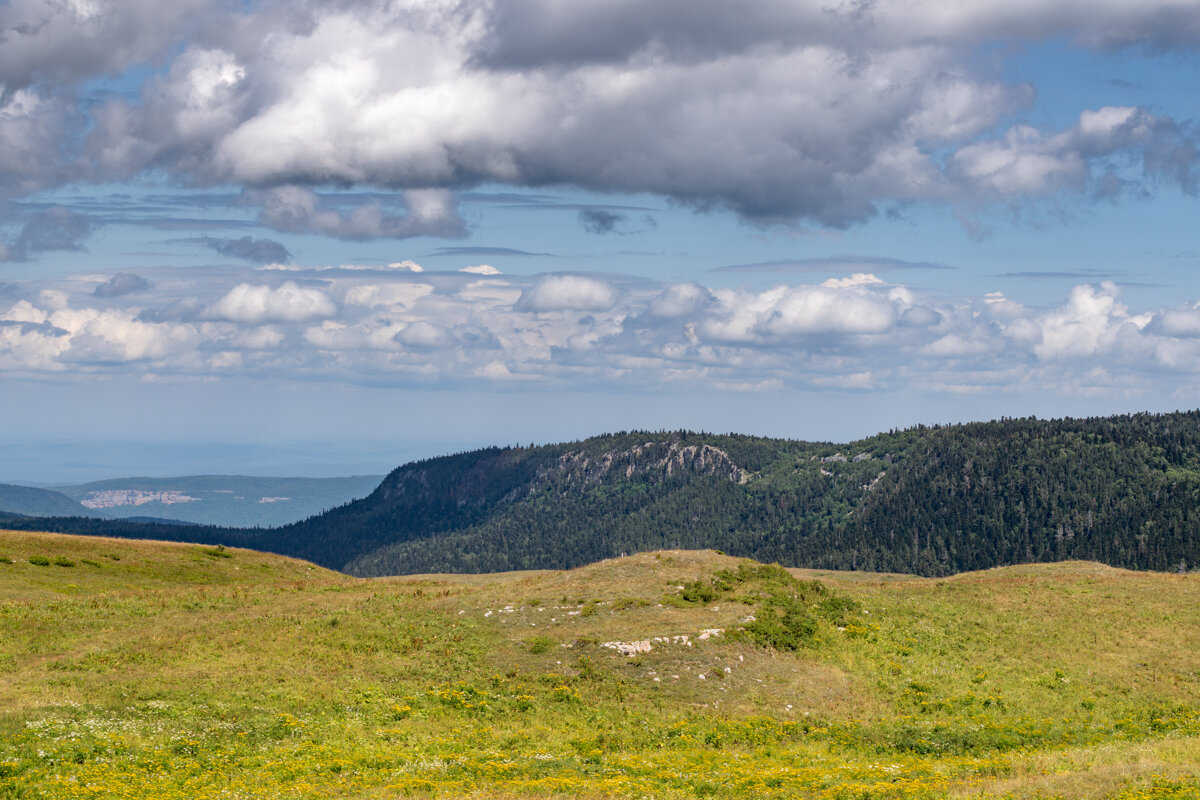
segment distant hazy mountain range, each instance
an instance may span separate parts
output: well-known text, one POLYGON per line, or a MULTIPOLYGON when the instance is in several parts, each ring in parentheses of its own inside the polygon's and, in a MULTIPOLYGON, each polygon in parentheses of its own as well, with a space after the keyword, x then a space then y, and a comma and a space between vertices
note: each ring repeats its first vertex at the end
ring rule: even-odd
MULTIPOLYGON (((409 463, 394 470, 368 495, 302 521, 271 530, 227 530, 70 518, 0 519, 0 526, 235 545, 291 555, 358 575, 566 568, 619 555, 659 549, 714 549, 787 565, 940 575, 1024 562, 1080 559, 1139 569, 1193 569, 1200 564, 1200 411, 1074 420, 1017 419, 892 431, 847 444, 682 432, 622 432, 575 442, 527 448, 491 448, 409 463)), ((170 495, 132 509, 140 516, 178 516, 194 502, 170 495)), ((158 481, 121 489, 199 495, 205 486, 158 481)), ((262 498, 291 495, 276 483, 238 494, 247 506, 270 507, 262 498)))
POLYGON ((0 511, 36 516, 73 516, 86 515, 90 512, 75 500, 60 492, 47 489, 8 484, 0 484, 0 511))
POLYGON ((383 476, 357 476, 341 478, 288 478, 210 475, 169 478, 121 478, 63 487, 55 490, 0 484, 0 511, 37 516, 87 516, 108 519, 149 518, 228 527, 273 527, 295 522, 368 494, 381 482, 383 476))

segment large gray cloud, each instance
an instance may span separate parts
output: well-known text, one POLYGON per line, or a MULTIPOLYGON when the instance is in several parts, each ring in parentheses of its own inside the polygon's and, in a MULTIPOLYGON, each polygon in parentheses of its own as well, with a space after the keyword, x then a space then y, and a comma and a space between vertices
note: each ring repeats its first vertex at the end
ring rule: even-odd
POLYGON ((765 46, 779 47, 830 44, 849 50, 868 49, 917 41, 952 45, 986 38, 1040 40, 1065 37, 1093 47, 1143 45, 1161 49, 1200 45, 1200 26, 1194 2, 1138 2, 1134 0, 1061 0, 1051 3, 1024 0, 1002 3, 972 2, 925 3, 920 0, 894 0, 882 2, 793 2, 789 0, 748 0, 734 4, 699 4, 685 0, 661 0, 652 4, 633 0, 576 0, 568 4, 550 0, 509 0, 497 6, 477 49, 477 62, 497 69, 526 69, 552 64, 564 68, 584 64, 625 62, 641 54, 667 54, 682 60, 700 61, 742 53, 765 46))
POLYGON ((201 18, 197 15, 214 12, 226 4, 209 0, 178 0, 168 4, 150 0, 94 0, 87 2, 58 2, 54 0, 10 0, 0 6, 0 43, 6 56, 0 60, 0 82, 9 92, 23 89, 37 82, 54 84, 120 72, 132 65, 162 58, 172 44, 194 32, 201 18))
POLYGON ((1078 123, 1063 130, 1038 130, 1013 123, 1035 90, 983 71, 969 53, 979 42, 1028 42, 1064 38, 1086 47, 1194 48, 1200 41, 1198 4, 1187 0, 1090 0, 930 3, 896 0, 869 3, 760 0, 729 4, 613 0, 468 2, 353 0, 249 5, 203 0, 172 4, 20 0, 0 7, 0 41, 3 45, 0 183, 18 194, 72 179, 119 180, 154 169, 191 182, 256 187, 268 227, 348 238, 461 235, 465 228, 446 191, 487 183, 541 186, 568 184, 603 192, 648 192, 699 208, 724 207, 756 222, 847 226, 868 218, 889 202, 1010 203, 1074 192, 1092 196, 1169 181, 1195 191, 1196 136, 1181 121, 1125 105, 1081 108, 1078 123), (168 65, 142 83, 136 96, 77 107, 67 101, 80 81, 158 59, 168 65), (405 192, 407 215, 370 205, 350 211, 320 206, 311 187, 365 185, 405 192))

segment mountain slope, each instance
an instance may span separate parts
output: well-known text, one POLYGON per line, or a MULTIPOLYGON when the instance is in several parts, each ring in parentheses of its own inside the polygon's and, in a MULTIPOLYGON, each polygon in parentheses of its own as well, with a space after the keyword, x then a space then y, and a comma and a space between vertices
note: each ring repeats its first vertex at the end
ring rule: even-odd
POLYGON ((624 433, 540 448, 483 451, 408 465, 393 472, 371 497, 288 528, 289 547, 326 564, 339 553, 349 556, 339 567, 363 575, 434 571, 474 572, 526 568, 565 568, 617 555, 665 547, 710 548, 796 566, 899 571, 936 575, 1013 563, 1085 558, 1133 568, 1170 569, 1200 562, 1200 414, 1186 413, 1077 420, 1012 420, 891 432, 844 445, 687 433, 624 433))
MULTIPOLYGON (((358 574, 382 574, 393 571, 492 571, 520 568, 563 568, 619 554, 669 546, 702 547, 750 532, 743 523, 763 517, 790 520, 791 512, 776 513, 779 492, 801 490, 793 476, 782 483, 771 473, 822 446, 761 438, 683 433, 621 433, 565 444, 528 448, 490 449, 406 465, 391 473, 370 497, 279 531, 305 557, 324 563, 336 553, 348 556, 343 566, 358 574)), ((834 502, 843 492, 810 492, 813 506, 834 502)))
POLYGON ((36 516, 87 515, 90 511, 68 496, 58 491, 10 484, 0 484, 0 511, 36 516))
MULTIPOLYGON (((358 575, 566 568, 624 554, 665 548, 714 549, 784 565, 942 575, 1015 563, 1083 559, 1136 569, 1186 569, 1200 563, 1200 412, 1071 420, 1021 419, 893 431, 844 445, 686 432, 626 432, 570 443, 527 448, 492 448, 406 464, 390 473, 370 495, 301 522, 271 530, 231 530, 40 519, 35 526, 65 531, 229 544, 292 555, 358 575)), ((34 527, 35 522, 12 520, 11 527, 34 527)))

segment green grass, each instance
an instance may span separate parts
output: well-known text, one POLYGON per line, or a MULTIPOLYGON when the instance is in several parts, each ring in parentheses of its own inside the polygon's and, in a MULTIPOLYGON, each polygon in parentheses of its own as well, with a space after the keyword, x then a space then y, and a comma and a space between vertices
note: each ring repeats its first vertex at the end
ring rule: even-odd
POLYGON ((897 798, 987 797, 1143 799, 1200 797, 1200 674, 1194 642, 1200 641, 1200 576, 1133 573, 1082 563, 1007 568, 937 580, 768 568, 709 552, 664 552, 607 561, 572 571, 358 580, 282 557, 229 548, 2 532, 0 548, 10 561, 0 573, 0 798, 243 797, 700 797, 897 798), (650 650, 621 656, 617 643, 645 642, 650 650))

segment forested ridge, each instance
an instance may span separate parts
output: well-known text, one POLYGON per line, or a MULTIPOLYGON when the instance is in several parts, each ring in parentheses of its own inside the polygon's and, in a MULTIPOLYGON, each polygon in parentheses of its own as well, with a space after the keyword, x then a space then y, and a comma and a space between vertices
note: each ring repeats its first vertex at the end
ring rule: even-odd
POLYGON ((4 526, 237 545, 291 555, 360 575, 566 568, 627 553, 666 548, 709 548, 791 566, 946 574, 1021 562, 1084 559, 1137 569, 1187 569, 1200 563, 1200 411, 1061 420, 1014 419, 946 426, 920 426, 841 444, 684 432, 625 432, 557 445, 484 449, 405 464, 390 473, 372 494, 296 524, 274 529, 181 528, 79 519, 0 519, 4 526))

